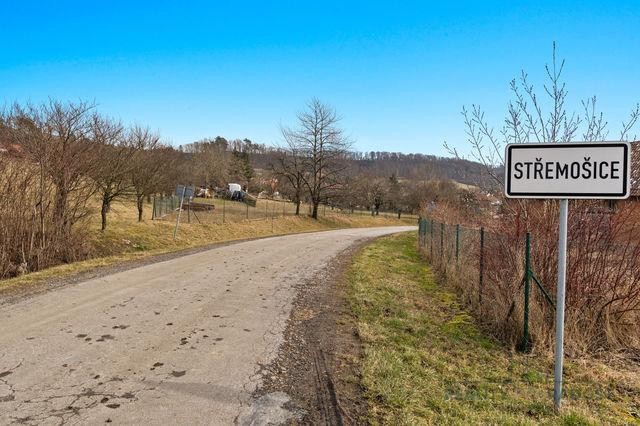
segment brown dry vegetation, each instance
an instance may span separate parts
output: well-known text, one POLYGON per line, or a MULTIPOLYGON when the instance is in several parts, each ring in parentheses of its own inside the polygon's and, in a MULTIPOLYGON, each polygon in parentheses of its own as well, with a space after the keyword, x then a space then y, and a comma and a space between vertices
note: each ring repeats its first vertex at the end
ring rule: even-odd
MULTIPOLYGON (((415 218, 405 218, 399 220, 393 216, 350 215, 338 213, 329 209, 317 221, 305 216, 283 216, 264 217, 264 200, 260 200, 256 208, 251 208, 250 220, 243 219, 245 215, 228 217, 226 222, 214 221, 200 213, 202 223, 197 222, 193 217, 191 223, 187 223, 186 211, 182 213, 182 220, 175 241, 172 236, 175 226, 175 215, 171 215, 159 220, 151 220, 151 205, 144 206, 148 214, 143 221, 139 223, 136 201, 132 199, 112 204, 110 214, 110 227, 101 232, 100 204, 98 200, 93 200, 89 207, 92 213, 82 223, 83 244, 87 245, 87 255, 86 260, 62 264, 7 280, 0 281, 0 288, 31 283, 56 276, 74 273, 101 266, 214 243, 251 238, 352 227, 384 226, 402 224, 415 224, 415 218)), ((288 212, 295 208, 288 204, 288 212)))
MULTIPOLYGON (((640 360, 640 224, 637 220, 640 206, 637 202, 620 203, 614 213, 603 210, 601 203, 578 201, 570 205, 566 313, 566 348, 569 355, 621 352, 631 359, 640 360)), ((458 290, 467 304, 495 336, 513 345, 519 344, 522 340, 524 292, 522 281, 524 274, 524 243, 527 230, 532 236, 532 269, 551 297, 555 300, 557 259, 557 202, 528 202, 524 210, 509 204, 498 217, 485 220, 484 281, 481 295, 479 285, 479 266, 480 252, 479 229, 471 226, 460 228, 460 260, 455 260, 455 223, 448 222, 444 229, 444 251, 440 254, 440 224, 434 227, 434 250, 432 255, 431 242, 427 241, 423 251, 443 280, 458 290)), ((545 352, 551 351, 554 333, 554 308, 532 281, 530 322, 533 350, 545 352)))
MULTIPOLYGON (((82 204, 74 205, 74 222, 78 223, 73 232, 63 232, 60 228, 54 212, 54 192, 50 190, 51 184, 45 180, 41 181, 38 167, 25 160, 8 160, 0 156, 0 230, 0 279, 48 267, 61 262, 71 262, 85 258, 89 255, 91 248, 84 238, 84 229, 82 222, 85 212, 82 204)), ((85 194, 71 194, 70 199, 82 198, 85 194)))

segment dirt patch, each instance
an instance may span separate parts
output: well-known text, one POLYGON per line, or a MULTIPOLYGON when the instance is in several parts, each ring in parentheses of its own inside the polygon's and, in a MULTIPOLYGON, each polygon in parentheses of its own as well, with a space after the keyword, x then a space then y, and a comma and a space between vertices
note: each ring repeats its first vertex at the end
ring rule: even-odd
POLYGON ((290 409, 303 414, 295 419, 288 420, 286 424, 328 424, 333 425, 360 424, 364 421, 367 411, 367 405, 361 385, 359 366, 362 355, 362 348, 355 321, 347 301, 344 274, 354 255, 365 243, 363 242, 338 255, 330 266, 310 281, 301 285, 284 335, 285 341, 281 346, 276 360, 262 370, 263 384, 254 396, 258 399, 267 395, 284 392, 291 398, 290 409))

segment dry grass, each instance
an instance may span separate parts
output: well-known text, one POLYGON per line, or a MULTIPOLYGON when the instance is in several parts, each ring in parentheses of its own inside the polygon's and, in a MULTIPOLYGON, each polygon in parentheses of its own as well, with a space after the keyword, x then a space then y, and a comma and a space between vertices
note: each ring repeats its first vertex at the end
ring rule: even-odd
MULTIPOLYGON (((635 354, 636 360, 640 352, 640 242, 637 232, 640 228, 640 223, 633 220, 640 208, 632 205, 618 209, 617 215, 605 216, 591 213, 588 206, 575 206, 570 218, 565 325, 566 334, 565 347, 567 354, 574 357, 599 353, 624 351, 635 354)), ((514 346, 521 344, 523 335, 525 239, 523 234, 512 231, 518 226, 507 226, 503 229, 485 231, 484 242, 482 300, 480 300, 480 229, 459 227, 459 260, 456 260, 456 226, 427 221, 426 235, 423 244, 423 254, 439 274, 438 280, 456 291, 464 302, 495 337, 514 346)), ((546 211, 532 227, 538 231, 532 234, 532 269, 551 299, 555 298, 557 250, 557 229, 553 229, 553 220, 546 211)), ((529 318, 530 344, 534 352, 553 352, 555 314, 553 304, 547 301, 542 291, 532 280, 529 318)))
POLYGON ((553 424, 576 425, 599 424, 640 424, 640 370, 624 364, 613 367, 591 359, 568 361, 565 370, 565 391, 564 408, 560 414, 555 413, 552 402, 553 374, 552 360, 545 356, 524 355, 513 351, 484 335, 454 293, 436 284, 429 267, 421 260, 417 250, 415 234, 404 234, 381 239, 364 249, 356 258, 348 276, 351 302, 365 350, 361 379, 369 402, 371 424, 553 424))
MULTIPOLYGON (((255 219, 246 220, 243 216, 223 223, 207 222, 199 223, 192 217, 191 223, 186 223, 187 216, 184 211, 175 242, 172 237, 175 225, 175 216, 169 216, 161 220, 148 220, 137 222, 137 210, 132 202, 114 203, 109 214, 109 224, 106 231, 100 232, 100 214, 93 214, 85 225, 85 235, 89 238, 94 249, 92 259, 57 266, 0 282, 0 288, 5 288, 38 282, 55 277, 78 273, 98 267, 184 249, 222 242, 252 238, 353 227, 388 226, 402 224, 414 224, 414 219, 405 219, 399 220, 388 217, 375 217, 360 215, 348 215, 328 213, 317 221, 305 216, 274 216, 265 219, 264 215, 257 217, 257 209, 264 213, 264 202, 259 202, 257 207, 249 215, 255 219)), ((145 217, 150 216, 152 207, 145 204, 145 217)), ((238 208, 247 211, 242 203, 238 208)), ((198 211, 199 217, 204 214, 198 211)))
MULTIPOLYGON (((194 202, 215 205, 214 211, 204 212, 196 211, 190 220, 195 221, 199 220, 203 223, 220 223, 232 221, 239 221, 249 219, 262 219, 274 217, 291 216, 295 215, 295 204, 287 201, 266 199, 262 198, 258 199, 255 207, 248 207, 245 203, 215 198, 213 199, 196 198, 194 202)), ((348 210, 341 210, 333 209, 322 204, 319 208, 319 217, 324 218, 352 216, 371 216, 371 211, 355 210, 352 212, 348 210)), ((300 215, 311 215, 311 205, 302 203, 300 209, 300 215)), ((397 214, 390 212, 380 212, 378 217, 385 217, 391 219, 397 219, 397 214)), ((403 214, 402 218, 407 220, 412 219, 414 224, 419 217, 415 215, 409 215, 403 214)))

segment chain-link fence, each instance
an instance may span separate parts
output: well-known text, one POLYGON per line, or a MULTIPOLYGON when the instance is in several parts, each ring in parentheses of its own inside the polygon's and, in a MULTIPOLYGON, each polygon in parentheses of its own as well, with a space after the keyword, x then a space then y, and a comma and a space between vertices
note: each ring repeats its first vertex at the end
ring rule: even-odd
MULTIPOLYGON (((296 215, 296 204, 290 201, 264 198, 256 199, 254 203, 249 203, 221 198, 198 198, 191 200, 183 200, 181 221, 192 223, 219 224, 244 220, 261 220, 296 215)), ((417 219, 419 216, 403 213, 381 211, 377 213, 365 210, 351 209, 342 209, 321 203, 318 212, 319 218, 338 214, 347 215, 376 216, 390 218, 410 218, 417 219)), ((180 208, 180 198, 175 196, 156 196, 153 200, 153 209, 152 220, 175 220, 175 216, 180 208)), ((311 215, 311 205, 307 203, 301 203, 299 211, 301 215, 311 215)))
POLYGON ((418 220, 419 216, 415 214, 402 211, 380 210, 376 212, 375 210, 368 210, 360 208, 334 208, 330 206, 326 206, 322 205, 320 209, 325 209, 325 207, 328 212, 330 208, 332 212, 347 215, 374 216, 378 216, 390 218, 403 219, 408 218, 418 220))
POLYGON ((477 317, 501 337, 525 350, 530 349, 532 336, 547 336, 552 329, 554 318, 554 304, 553 300, 534 272, 531 259, 531 235, 527 233, 522 241, 514 241, 513 237, 488 231, 483 228, 476 228, 447 224, 428 219, 422 218, 419 220, 418 241, 420 250, 441 278, 458 290, 465 304, 477 313, 477 317), (532 323, 538 328, 532 331, 532 323))
POLYGON ((173 195, 169 196, 157 196, 153 198, 152 215, 152 220, 158 219, 162 219, 164 217, 175 213, 179 207, 180 203, 179 197, 173 195))
MULTIPOLYGON (((223 198, 208 199, 197 198, 193 200, 184 200, 182 206, 181 221, 189 223, 219 224, 229 222, 235 222, 245 220, 261 220, 295 215, 295 204, 280 200, 258 199, 254 206, 244 202, 228 200, 223 198)), ((174 220, 180 208, 180 198, 175 196, 156 196, 153 201, 153 220, 174 220)))

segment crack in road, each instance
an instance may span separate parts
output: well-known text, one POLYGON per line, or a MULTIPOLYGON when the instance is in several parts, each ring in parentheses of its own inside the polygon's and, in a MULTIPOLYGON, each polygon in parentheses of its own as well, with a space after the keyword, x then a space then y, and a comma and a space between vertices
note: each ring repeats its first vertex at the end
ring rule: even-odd
MULTIPOLYGON (((266 366, 276 357, 296 293, 346 249, 357 241, 411 228, 342 230, 257 240, 226 246, 77 283, 3 305, 0 335, 5 349, 0 356, 0 423, 42 424, 151 423, 243 424, 243 410, 251 407, 251 396, 261 382, 266 366)), ((281 404, 286 395, 271 395, 263 404, 281 404)))

